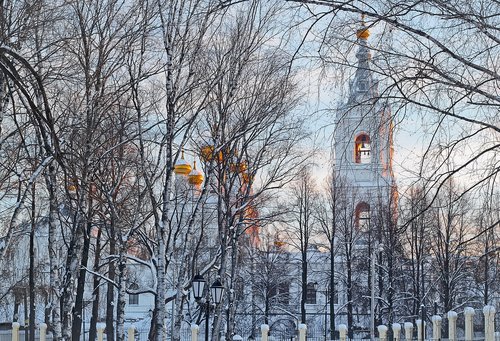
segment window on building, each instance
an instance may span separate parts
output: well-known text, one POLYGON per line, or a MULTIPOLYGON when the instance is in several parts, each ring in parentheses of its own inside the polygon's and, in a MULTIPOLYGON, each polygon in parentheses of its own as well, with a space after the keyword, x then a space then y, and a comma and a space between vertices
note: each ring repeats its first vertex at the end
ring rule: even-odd
POLYGON ((290 299, 290 295, 289 288, 290 287, 289 283, 285 282, 282 282, 278 287, 278 299, 280 303, 285 304, 289 304, 290 299))
POLYGON ((285 282, 282 282, 277 285, 272 287, 269 293, 269 296, 274 302, 282 304, 288 305, 290 300, 289 285, 290 287, 289 283, 285 282))
POLYGON ((356 206, 355 215, 355 226, 360 229, 363 230, 368 230, 370 222, 370 205, 365 202, 361 202, 356 206))
POLYGON ((370 137, 366 134, 362 134, 358 135, 355 140, 355 163, 365 164, 366 163, 370 163, 371 161, 371 152, 370 137))
POLYGON ((139 294, 129 294, 129 305, 138 305, 139 303, 139 294))
POLYGON ((309 304, 316 304, 317 295, 317 291, 315 287, 316 285, 316 283, 309 283, 307 284, 306 299, 306 303, 309 304))
MULTIPOLYGON (((129 294, 129 305, 138 305, 139 303, 139 294, 129 294)), ((129 290, 135 291, 139 289, 139 286, 135 283, 134 283, 129 286, 129 290)))

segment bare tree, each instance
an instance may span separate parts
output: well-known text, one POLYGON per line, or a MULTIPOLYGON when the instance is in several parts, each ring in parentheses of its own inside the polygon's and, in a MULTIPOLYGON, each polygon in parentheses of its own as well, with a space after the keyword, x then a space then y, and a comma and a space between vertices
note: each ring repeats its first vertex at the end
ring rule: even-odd
POLYGON ((292 185, 291 196, 292 200, 291 204, 292 208, 291 214, 294 220, 291 223, 290 235, 291 245, 300 253, 300 296, 300 309, 301 323, 306 323, 306 312, 307 290, 308 284, 310 249, 313 245, 314 232, 317 232, 315 228, 315 218, 314 213, 318 198, 317 190, 312 177, 310 169, 306 168, 300 172, 295 184, 292 185))
POLYGON ((256 277, 253 281, 253 286, 251 289, 256 297, 257 316, 263 315, 262 323, 270 324, 270 315, 280 313, 279 308, 286 312, 288 305, 290 301, 289 283, 289 276, 292 271, 291 268, 293 266, 289 252, 285 250, 286 244, 277 237, 272 238, 264 238, 260 248, 255 250, 254 271, 251 275, 256 277))
POLYGON ((402 300, 401 290, 404 279, 402 271, 404 264, 402 260, 405 250, 404 245, 406 245, 402 239, 404 230, 398 223, 398 203, 397 188, 393 185, 395 187, 389 187, 390 194, 379 200, 378 207, 375 218, 377 222, 376 225, 380 226, 380 231, 382 243, 382 251, 378 261, 378 280, 379 312, 378 321, 380 324, 384 323, 391 325, 396 322, 400 308, 399 302, 402 300))
POLYGON ((338 236, 339 216, 342 211, 341 208, 343 204, 341 200, 345 194, 346 189, 341 178, 337 177, 334 171, 327 182, 327 187, 321 199, 320 203, 317 207, 317 220, 320 226, 320 233, 325 235, 327 241, 326 246, 329 252, 330 266, 328 276, 328 291, 329 295, 328 299, 330 314, 329 327, 331 340, 335 339, 335 298, 338 294, 339 289, 336 284, 338 280, 336 276, 341 270, 336 268, 335 264, 339 251, 340 244, 338 236))
MULTIPOLYGON (((340 251, 343 261, 342 267, 343 269, 339 279, 345 289, 345 312, 347 316, 347 321, 349 337, 353 338, 355 326, 354 319, 355 313, 366 310, 367 285, 364 285, 365 279, 368 278, 369 269, 363 256, 366 251, 367 244, 366 243, 366 229, 370 229, 369 225, 363 224, 359 225, 356 218, 356 213, 357 194, 356 190, 352 191, 340 191, 338 199, 337 229, 338 235, 337 239, 341 246, 340 251)), ((341 181, 338 177, 336 181, 341 181)))
POLYGON ((462 195, 462 189, 451 180, 446 185, 445 190, 440 193, 436 200, 436 204, 433 208, 433 218, 432 234, 433 238, 432 251, 434 258, 434 262, 433 267, 437 277, 438 292, 442 306, 445 312, 455 309, 467 302, 466 286, 464 284, 468 279, 466 275, 472 273, 466 260, 471 254, 466 245, 467 237, 471 232, 471 222, 469 218, 472 206, 470 201, 462 195))
POLYGON ((423 301, 425 286, 425 277, 430 275, 428 267, 424 267, 424 262, 426 258, 430 253, 432 237, 431 228, 431 214, 424 213, 427 206, 427 202, 424 190, 418 187, 413 187, 408 191, 407 200, 402 200, 402 215, 401 217, 403 221, 409 221, 406 228, 404 239, 408 246, 406 255, 410 270, 406 278, 412 283, 408 289, 410 296, 410 308, 407 314, 414 316, 418 316, 419 308, 423 301))
MULTIPOLYGON (((478 290, 478 294, 482 297, 482 302, 484 305, 491 304, 493 293, 499 291, 498 282, 500 259, 498 228, 489 230, 485 233, 477 240, 477 244, 473 243, 473 247, 478 247, 481 251, 478 260, 479 265, 474 272, 478 290)), ((499 195, 496 189, 487 186, 483 193, 482 204, 479 208, 478 215, 476 219, 477 229, 484 232, 485 227, 494 224, 498 221, 499 215, 498 205, 499 195)))

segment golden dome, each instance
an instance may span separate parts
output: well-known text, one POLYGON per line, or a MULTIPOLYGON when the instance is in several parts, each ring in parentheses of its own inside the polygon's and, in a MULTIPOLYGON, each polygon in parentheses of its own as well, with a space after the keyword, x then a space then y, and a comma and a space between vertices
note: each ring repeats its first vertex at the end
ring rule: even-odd
POLYGON ((280 248, 284 246, 285 244, 285 242, 277 240, 274 241, 274 246, 278 248, 280 248))
POLYGON ((189 163, 185 161, 184 154, 184 150, 182 150, 181 154, 181 158, 178 160, 177 161, 174 167, 174 173, 180 175, 187 175, 191 172, 192 168, 190 164, 189 163))
POLYGON ((214 150, 214 147, 209 145, 204 145, 206 146, 201 147, 201 151, 200 154, 201 158, 205 161, 211 161, 214 150))
POLYGON ((361 25, 362 27, 357 30, 356 35, 358 39, 363 39, 367 40, 370 35, 369 29, 366 27, 365 18, 365 14, 362 14, 362 20, 361 25))
POLYGON ((368 38, 370 35, 370 33, 368 29, 366 28, 362 28, 357 30, 356 35, 358 39, 368 39, 368 38))
POLYGON ((202 184, 203 183, 204 177, 202 172, 196 169, 196 161, 194 161, 193 168, 189 174, 188 177, 188 182, 192 185, 198 186, 202 184))
POLYGON ((200 154, 200 158, 206 162, 212 161, 212 160, 216 155, 215 161, 219 162, 223 162, 224 160, 224 155, 222 151, 220 151, 215 155, 215 150, 214 146, 208 145, 204 145, 206 146, 201 147, 200 154))
POLYGON ((231 172, 236 173, 241 173, 245 172, 248 168, 248 165, 246 161, 242 161, 241 163, 232 163, 230 164, 230 168, 231 172))

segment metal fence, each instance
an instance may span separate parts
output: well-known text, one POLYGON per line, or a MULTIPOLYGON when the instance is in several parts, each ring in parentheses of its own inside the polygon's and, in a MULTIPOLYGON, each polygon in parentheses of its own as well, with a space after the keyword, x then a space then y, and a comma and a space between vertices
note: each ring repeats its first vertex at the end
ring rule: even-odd
MULTIPOLYGON (((281 334, 276 335, 269 335, 269 341, 298 341, 298 336, 289 336, 281 334)), ((308 335, 306 339, 308 341, 341 341, 338 339, 331 340, 329 339, 325 339, 324 335, 314 335, 308 335)), ((148 341, 148 331, 137 331, 135 334, 135 341, 148 341)), ((10 331, 4 330, 0 332, 0 341, 12 341, 12 332, 10 331)), ((185 331, 181 333, 181 341, 191 341, 191 334, 185 331)), ((243 341, 261 341, 261 336, 254 337, 256 338, 243 337, 243 341)), ((348 338, 347 341, 366 341, 370 338, 348 338)), ((25 335, 22 329, 19 334, 19 341, 25 341, 25 335)), ((426 338, 426 341, 452 341, 446 338, 443 338, 439 340, 435 340, 431 338, 426 338)), ((483 341, 485 340, 483 336, 474 337, 473 341, 483 341)), ((402 341, 421 341, 416 338, 408 340, 402 337, 402 341)), ((495 334, 495 341, 500 341, 500 333, 495 334)), ((465 341, 465 337, 459 337, 454 341, 465 341)), ((204 335, 202 332, 199 336, 199 340, 204 340, 204 335)), ((52 336, 47 335, 46 341, 52 341, 52 336)), ((37 332, 34 340, 39 341, 39 336, 37 332)), ((375 341, 380 341, 380 338, 375 338, 375 341)), ((106 340, 106 335, 104 335, 104 340, 106 340)), ((84 340, 83 336, 79 339, 84 340)), ((224 340, 223 336, 220 340, 224 340)))

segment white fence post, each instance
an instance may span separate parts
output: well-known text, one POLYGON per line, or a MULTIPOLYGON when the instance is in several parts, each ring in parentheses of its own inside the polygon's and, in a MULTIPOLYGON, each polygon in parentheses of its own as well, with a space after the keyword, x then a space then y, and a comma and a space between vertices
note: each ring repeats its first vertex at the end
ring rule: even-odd
POLYGON ((472 341, 473 339, 474 332, 473 331, 473 318, 475 314, 475 313, 474 309, 470 307, 466 307, 464 310, 465 320, 465 340, 468 341, 472 341))
POLYGON ((98 323, 96 326, 97 332, 97 337, 98 341, 103 341, 103 337, 105 326, 106 325, 102 323, 98 323))
POLYGON ((307 325, 302 323, 298 325, 299 335, 299 341, 305 341, 306 339, 306 337, 307 325))
POLYGON ((379 340, 382 341, 386 341, 387 339, 387 335, 388 327, 384 325, 380 325, 377 327, 379 335, 379 340))
POLYGON ((347 337, 347 331, 348 329, 346 325, 345 324, 341 324, 338 326, 339 334, 340 341, 346 341, 347 337))
POLYGON ((405 334, 405 338, 407 341, 412 340, 413 328, 413 324, 410 322, 405 322, 404 324, 405 334))
POLYGON ((451 341, 455 341, 457 340, 456 335, 456 323, 458 315, 457 314, 455 311, 449 311, 447 315, 448 319, 449 331, 448 339, 451 341))
POLYGON ((433 340, 436 341, 440 341, 441 339, 441 332, 442 320, 441 316, 435 315, 432 316, 433 330, 433 340))
POLYGON ((129 326, 127 336, 127 341, 134 341, 135 339, 135 327, 133 324, 129 326))
POLYGON ((261 341, 268 341, 269 325, 265 324, 262 324, 261 327, 261 341))
POLYGON ((401 324, 397 323, 393 323, 392 325, 392 329, 393 333, 394 341, 398 341, 400 340, 401 324))
POLYGON ((422 319, 418 319, 414 322, 416 322, 417 328, 417 340, 425 340, 425 335, 423 335, 423 333, 425 329, 426 323, 421 320, 422 319))
POLYGON ((19 332, 20 324, 17 322, 13 322, 12 325, 12 341, 19 341, 19 332))
POLYGON ((494 341, 495 339, 495 328, 494 324, 495 314, 496 311, 494 307, 488 305, 483 308, 484 319, 485 325, 485 341, 494 341))
POLYGON ((198 325, 193 323, 192 325, 191 323, 191 340, 193 341, 197 341, 198 339, 199 327, 198 325))
POLYGON ((46 336, 47 324, 45 323, 41 323, 40 326, 40 336, 39 340, 42 341, 46 341, 46 336))

